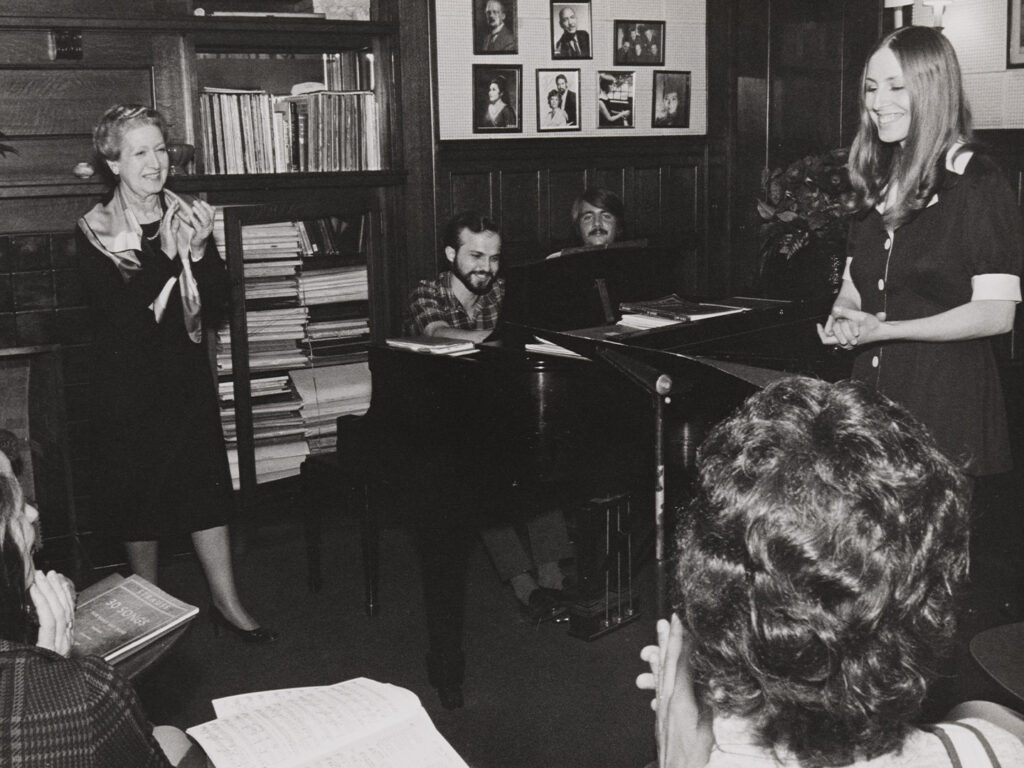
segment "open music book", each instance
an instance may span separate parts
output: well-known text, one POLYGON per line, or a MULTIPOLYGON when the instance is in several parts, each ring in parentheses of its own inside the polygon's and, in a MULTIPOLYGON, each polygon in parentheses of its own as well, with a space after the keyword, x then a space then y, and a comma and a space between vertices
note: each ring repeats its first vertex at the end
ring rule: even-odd
POLYGON ((407 768, 469 768, 437 730, 414 693, 403 688, 361 677, 333 685, 257 692, 213 701, 217 719, 188 729, 187 733, 199 742, 216 768, 407 768))
POLYGON ((675 293, 657 299, 620 303, 619 310, 623 315, 623 323, 627 318, 641 320, 645 318, 654 318, 658 321, 677 322, 685 322, 741 312, 749 310, 748 306, 738 306, 723 304, 693 301, 682 298, 675 293))

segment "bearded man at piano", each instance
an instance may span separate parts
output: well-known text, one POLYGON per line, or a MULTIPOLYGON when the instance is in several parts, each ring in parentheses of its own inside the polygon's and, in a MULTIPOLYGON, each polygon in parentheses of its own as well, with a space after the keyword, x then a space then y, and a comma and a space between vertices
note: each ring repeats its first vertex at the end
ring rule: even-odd
MULTIPOLYGON (((468 211, 455 216, 445 228, 445 254, 451 270, 441 272, 436 280, 421 280, 410 294, 404 326, 406 335, 428 335, 482 342, 488 337, 497 323, 505 290, 504 281, 497 275, 500 261, 501 235, 493 221, 476 212, 468 211)), ((572 557, 564 516, 556 507, 528 517, 525 526, 532 556, 525 549, 517 531, 511 526, 483 529, 481 536, 502 581, 510 584, 526 616, 533 622, 545 621, 563 613, 563 578, 558 561, 572 557)))

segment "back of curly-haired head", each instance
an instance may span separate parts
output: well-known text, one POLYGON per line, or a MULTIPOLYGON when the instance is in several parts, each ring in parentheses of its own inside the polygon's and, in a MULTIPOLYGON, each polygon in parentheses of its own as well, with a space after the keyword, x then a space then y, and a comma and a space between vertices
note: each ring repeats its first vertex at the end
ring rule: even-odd
POLYGON ((716 427, 699 450, 699 489, 675 539, 679 555, 673 576, 674 603, 694 637, 694 678, 697 689, 717 714, 746 717, 763 746, 794 757, 804 766, 846 765, 856 757, 872 758, 896 749, 904 739, 952 633, 953 594, 965 575, 967 556, 966 481, 958 469, 940 453, 923 427, 898 405, 855 382, 827 383, 803 377, 781 381, 750 398, 737 413, 716 427))

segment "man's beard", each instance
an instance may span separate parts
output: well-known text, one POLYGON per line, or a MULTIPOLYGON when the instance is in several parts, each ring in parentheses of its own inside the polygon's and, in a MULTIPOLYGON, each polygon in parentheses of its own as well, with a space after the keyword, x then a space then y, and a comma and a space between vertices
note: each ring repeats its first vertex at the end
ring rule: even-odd
POLYGON ((477 295, 484 295, 488 293, 492 287, 495 277, 492 273, 480 270, 472 271, 468 273, 464 273, 459 267, 457 263, 452 263, 452 272, 469 291, 477 295))

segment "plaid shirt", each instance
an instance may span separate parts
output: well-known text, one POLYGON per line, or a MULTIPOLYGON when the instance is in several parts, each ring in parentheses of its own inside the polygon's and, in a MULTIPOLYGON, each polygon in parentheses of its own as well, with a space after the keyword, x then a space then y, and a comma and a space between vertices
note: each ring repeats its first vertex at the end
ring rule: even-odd
POLYGON ((0 640, 0 765, 29 768, 169 768, 169 763, 152 735, 152 729, 130 684, 107 663, 96 657, 67 659, 45 649, 0 640))
POLYGON ((435 280, 422 280, 411 292, 403 327, 405 335, 422 335, 429 324, 440 321, 453 328, 468 330, 489 330, 495 328, 505 291, 504 281, 500 278, 494 281, 489 292, 479 297, 475 307, 475 315, 471 317, 453 291, 452 282, 456 278, 451 271, 445 271, 435 280))

